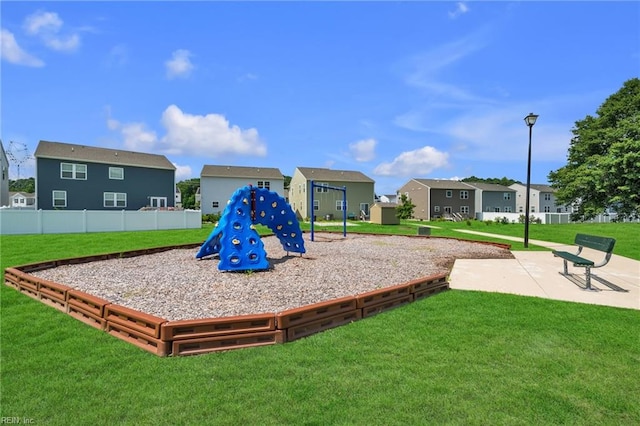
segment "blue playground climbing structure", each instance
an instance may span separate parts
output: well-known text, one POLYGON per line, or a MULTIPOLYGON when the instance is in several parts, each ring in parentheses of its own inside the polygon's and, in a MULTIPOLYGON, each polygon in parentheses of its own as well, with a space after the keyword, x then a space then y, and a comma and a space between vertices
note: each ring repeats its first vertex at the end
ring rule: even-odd
POLYGON ((278 194, 263 188, 256 188, 249 185, 236 190, 229 201, 217 225, 203 244, 196 255, 197 259, 219 253, 218 269, 224 271, 263 270, 270 269, 263 243, 253 225, 260 224, 269 227, 281 243, 284 250, 288 252, 305 253, 304 243, 298 221, 289 204, 278 194))

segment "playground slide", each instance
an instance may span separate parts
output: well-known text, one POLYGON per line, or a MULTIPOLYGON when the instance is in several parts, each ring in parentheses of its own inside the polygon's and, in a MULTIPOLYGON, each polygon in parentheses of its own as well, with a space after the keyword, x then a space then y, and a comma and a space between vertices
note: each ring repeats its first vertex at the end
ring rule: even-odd
POLYGON ((219 254, 220 260, 217 269, 226 271, 235 270, 264 270, 269 268, 264 245, 253 225, 260 224, 267 226, 280 241, 284 250, 288 252, 305 253, 304 243, 298 221, 289 204, 280 196, 276 193, 263 188, 255 188, 251 186, 245 186, 235 191, 224 211, 217 225, 195 256, 199 258, 219 254))

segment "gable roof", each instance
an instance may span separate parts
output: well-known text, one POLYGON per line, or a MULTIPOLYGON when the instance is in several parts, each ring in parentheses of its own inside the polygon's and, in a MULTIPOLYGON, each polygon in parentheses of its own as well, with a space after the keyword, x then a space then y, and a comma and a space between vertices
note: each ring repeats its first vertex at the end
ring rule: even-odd
POLYGON ((548 185, 540 184, 530 184, 530 187, 541 192, 555 192, 555 189, 548 185))
POLYGON ((263 178, 283 180, 285 178, 278 168, 260 167, 230 166, 218 165, 204 165, 201 173, 201 177, 217 177, 240 178, 263 178))
POLYGON ((332 181, 349 182, 359 182, 374 183, 374 180, 368 177, 361 172, 357 171, 341 170, 336 170, 321 168, 297 167, 301 174, 308 180, 332 182, 332 181))
POLYGON ((475 188, 471 187, 463 182, 459 181, 443 179, 420 179, 414 178, 413 180, 419 183, 432 189, 442 189, 447 190, 451 189, 474 190, 475 188))
POLYGON ((165 156, 156 154, 151 154, 115 149, 104 148, 66 143, 45 141, 41 140, 35 152, 35 157, 61 160, 78 161, 84 161, 98 163, 151 168, 173 170, 177 169, 165 156))
POLYGON ((464 182, 467 184, 475 188, 483 191, 502 192, 516 192, 515 190, 503 185, 480 182, 464 182))

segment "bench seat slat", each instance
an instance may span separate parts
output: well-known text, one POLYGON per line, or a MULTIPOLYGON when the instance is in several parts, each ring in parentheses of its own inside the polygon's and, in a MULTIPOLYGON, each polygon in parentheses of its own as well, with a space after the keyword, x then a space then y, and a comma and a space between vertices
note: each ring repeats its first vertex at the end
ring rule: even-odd
POLYGON ((594 262, 588 259, 583 258, 572 253, 561 251, 553 251, 553 255, 560 257, 569 261, 573 263, 577 266, 593 266, 594 262))

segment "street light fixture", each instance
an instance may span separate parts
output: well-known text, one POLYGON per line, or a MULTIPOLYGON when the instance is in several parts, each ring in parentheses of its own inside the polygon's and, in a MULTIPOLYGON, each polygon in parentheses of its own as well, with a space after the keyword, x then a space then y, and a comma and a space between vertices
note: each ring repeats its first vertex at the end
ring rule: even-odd
POLYGON ((531 113, 524 118, 526 124, 529 128, 529 135, 528 158, 527 177, 526 194, 525 217, 525 224, 524 247, 528 249, 529 231, 529 224, 530 202, 530 185, 531 163, 531 149, 532 133, 532 129, 536 122, 538 115, 531 113))

